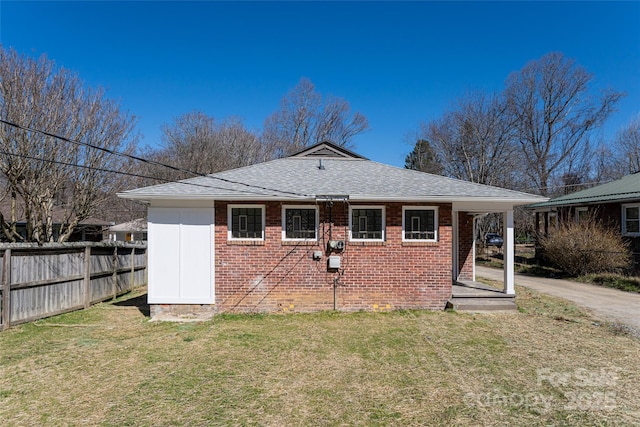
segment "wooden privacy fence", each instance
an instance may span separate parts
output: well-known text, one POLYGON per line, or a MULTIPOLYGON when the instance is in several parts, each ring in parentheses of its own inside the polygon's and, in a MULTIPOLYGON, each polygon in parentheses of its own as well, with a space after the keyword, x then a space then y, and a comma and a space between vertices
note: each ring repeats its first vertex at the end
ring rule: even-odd
POLYGON ((80 242, 76 243, 48 244, 41 246, 29 244, 0 244, 0 278, 0 330, 7 330, 10 326, 89 307, 92 304, 112 298, 146 284, 147 268, 146 245, 117 242, 103 242, 99 243, 80 242))

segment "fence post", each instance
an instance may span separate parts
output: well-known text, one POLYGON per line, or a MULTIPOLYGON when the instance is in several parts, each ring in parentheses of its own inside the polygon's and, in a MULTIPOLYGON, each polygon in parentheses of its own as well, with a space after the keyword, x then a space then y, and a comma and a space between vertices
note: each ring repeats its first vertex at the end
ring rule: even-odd
POLYGON ((11 321, 11 257, 11 249, 6 249, 4 253, 3 263, 2 282, 2 329, 4 330, 9 329, 11 321))
POLYGON ((134 246, 131 251, 131 265, 130 286, 130 291, 132 291, 135 287, 136 283, 135 282, 135 267, 136 265, 135 260, 135 256, 136 250, 134 246))
POLYGON ((145 286, 148 286, 148 280, 149 264, 149 260, 148 253, 149 247, 148 242, 146 246, 144 249, 144 276, 143 280, 145 286))
POLYGON ((91 281, 91 246, 87 245, 85 248, 84 255, 84 305, 85 309, 89 308, 91 304, 91 289, 90 285, 91 281))
POLYGON ((114 246, 113 257, 113 263, 112 284, 112 289, 113 299, 116 299, 117 295, 117 278, 118 274, 117 270, 118 264, 118 245, 114 246))

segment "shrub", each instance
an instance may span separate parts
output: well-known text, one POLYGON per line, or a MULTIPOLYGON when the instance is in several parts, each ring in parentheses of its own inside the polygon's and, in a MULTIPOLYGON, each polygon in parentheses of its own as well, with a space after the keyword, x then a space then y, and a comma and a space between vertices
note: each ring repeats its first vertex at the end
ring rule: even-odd
POLYGON ((592 218, 578 223, 570 223, 562 226, 545 237, 540 238, 540 242, 545 258, 560 269, 573 276, 609 272, 620 272, 630 268, 631 254, 627 244, 616 230, 604 226, 592 218))

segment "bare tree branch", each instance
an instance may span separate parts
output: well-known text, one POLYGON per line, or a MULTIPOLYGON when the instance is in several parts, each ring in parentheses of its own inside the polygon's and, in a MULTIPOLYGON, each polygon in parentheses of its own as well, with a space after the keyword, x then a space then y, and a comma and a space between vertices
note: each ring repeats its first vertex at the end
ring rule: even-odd
POLYGON ((507 112, 505 104, 497 95, 489 96, 478 92, 469 94, 458 100, 457 105, 445 113, 442 118, 422 124, 421 136, 432 143, 438 158, 442 163, 444 174, 455 178, 485 184, 513 187, 515 184, 518 155, 513 139, 514 124, 507 112))
POLYGON ((611 90, 604 91, 598 99, 593 99, 590 94, 590 87, 593 77, 583 68, 575 64, 573 60, 566 58, 560 53, 550 53, 538 60, 530 62, 518 72, 511 75, 507 80, 505 92, 510 112, 517 129, 517 137, 526 161, 524 171, 533 182, 538 192, 544 195, 549 193, 550 180, 556 174, 570 173, 571 157, 578 151, 584 150, 589 134, 600 126, 614 110, 615 105, 625 94, 611 90))
POLYGON ((315 91, 315 87, 309 79, 303 78, 281 101, 279 110, 265 120, 262 138, 266 146, 269 147, 274 157, 281 157, 300 150, 308 146, 325 141, 349 148, 353 137, 367 130, 369 126, 367 118, 358 112, 352 113, 348 102, 341 98, 327 97, 324 101, 320 94, 315 91))
MULTIPOLYGON (((87 88, 77 76, 64 68, 57 68, 52 61, 43 56, 35 60, 0 47, 0 116, 9 121, 31 128, 45 131, 49 134, 4 125, 0 126, 0 146, 3 153, 0 157, 0 172, 6 176, 9 188, 23 206, 27 241, 47 242, 67 240, 78 223, 94 215, 105 200, 105 195, 122 187, 122 181, 97 169, 104 168, 126 171, 128 164, 116 155, 71 143, 67 140, 82 141, 99 147, 122 152, 132 152, 136 139, 133 131, 135 118, 122 111, 116 103, 106 98, 103 90, 87 88), (59 135, 69 140, 58 139, 50 135, 59 135), (69 165, 81 165, 85 168, 77 168, 69 165)), ((3 227, 15 230, 16 216, 5 218, 3 227)), ((17 233, 11 232, 9 238, 17 241, 17 233)))
POLYGON ((618 132, 613 144, 617 153, 617 162, 620 169, 626 173, 633 173, 640 172, 640 115, 618 132))
MULTIPOLYGON (((160 149, 148 149, 144 156, 164 164, 170 164, 197 174, 209 174, 233 168, 250 165, 266 160, 268 155, 264 147, 256 134, 246 129, 240 119, 232 117, 219 123, 213 118, 202 112, 194 111, 177 117, 171 124, 164 125, 162 139, 164 147, 160 149)), ((166 180, 175 180, 187 178, 194 176, 184 171, 175 171, 155 165, 147 165, 148 170, 144 173, 158 178, 159 182, 166 180)))

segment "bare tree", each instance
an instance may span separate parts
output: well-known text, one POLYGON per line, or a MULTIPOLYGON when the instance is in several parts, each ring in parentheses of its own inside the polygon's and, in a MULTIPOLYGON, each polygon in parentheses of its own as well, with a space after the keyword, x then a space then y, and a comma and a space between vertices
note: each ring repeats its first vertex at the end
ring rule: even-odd
POLYGON ((489 96, 476 92, 459 99, 457 105, 445 113, 442 118, 422 124, 422 137, 430 141, 443 165, 445 175, 464 180, 490 185, 513 186, 514 172, 517 165, 517 151, 512 139, 514 126, 507 112, 505 103, 496 95, 489 96))
POLYGON ((6 195, 10 200, 10 212, 7 218, 3 217, 1 223, 3 236, 10 241, 24 240, 41 242, 66 241, 80 222, 98 213, 100 207, 110 194, 120 189, 122 183, 115 174, 104 172, 104 169, 126 171, 129 163, 112 151, 132 152, 136 138, 133 132, 135 119, 121 110, 115 102, 106 98, 103 90, 87 88, 77 76, 64 68, 59 68, 44 55, 36 60, 0 47, 0 115, 5 121, 17 125, 4 124, 0 126, 0 171, 7 179, 6 195), (26 237, 16 231, 16 221, 23 219, 26 223, 26 237), (76 141, 106 149, 102 151, 72 141, 76 141))
POLYGON ((162 139, 164 147, 160 149, 147 148, 143 156, 156 162, 174 166, 184 171, 178 171, 164 167, 152 165, 145 168, 145 174, 157 178, 159 182, 163 180, 176 180, 192 177, 196 174, 209 174, 233 168, 250 165, 268 159, 268 154, 256 134, 246 129, 239 119, 233 117, 220 122, 202 112, 195 111, 178 116, 171 124, 164 125, 162 139))
POLYGON ((640 171, 640 115, 618 132, 614 140, 614 146, 617 153, 617 163, 621 171, 625 174, 635 173, 640 171))
POLYGON ((368 122, 365 116, 358 112, 352 113, 349 104, 344 99, 330 96, 323 99, 309 79, 302 78, 298 84, 281 100, 280 109, 265 120, 263 134, 263 141, 272 151, 274 157, 281 157, 319 142, 328 141, 341 146, 349 147, 352 138, 368 129, 368 122))
POLYGON ((519 71, 510 75, 506 83, 505 92, 510 112, 517 129, 517 138, 522 148, 525 160, 522 170, 532 181, 538 193, 545 195, 549 193, 550 180, 554 174, 567 173, 567 160, 585 144, 591 132, 601 126, 614 109, 616 104, 623 94, 612 90, 605 91, 597 98, 592 98, 590 85, 593 79, 592 75, 572 60, 564 57, 563 53, 550 53, 538 60, 530 62, 519 71))
POLYGON ((612 150, 609 145, 601 142, 597 145, 592 154, 592 160, 591 164, 592 170, 593 184, 596 185, 604 183, 621 178, 624 174, 617 163, 617 161, 612 150))
POLYGON ((585 139, 583 143, 576 147, 567 157, 564 163, 563 172, 559 172, 550 177, 548 184, 547 196, 555 197, 572 193, 593 186, 593 180, 592 176, 597 166, 595 163, 596 159, 595 157, 597 150, 592 150, 589 139, 585 139))

